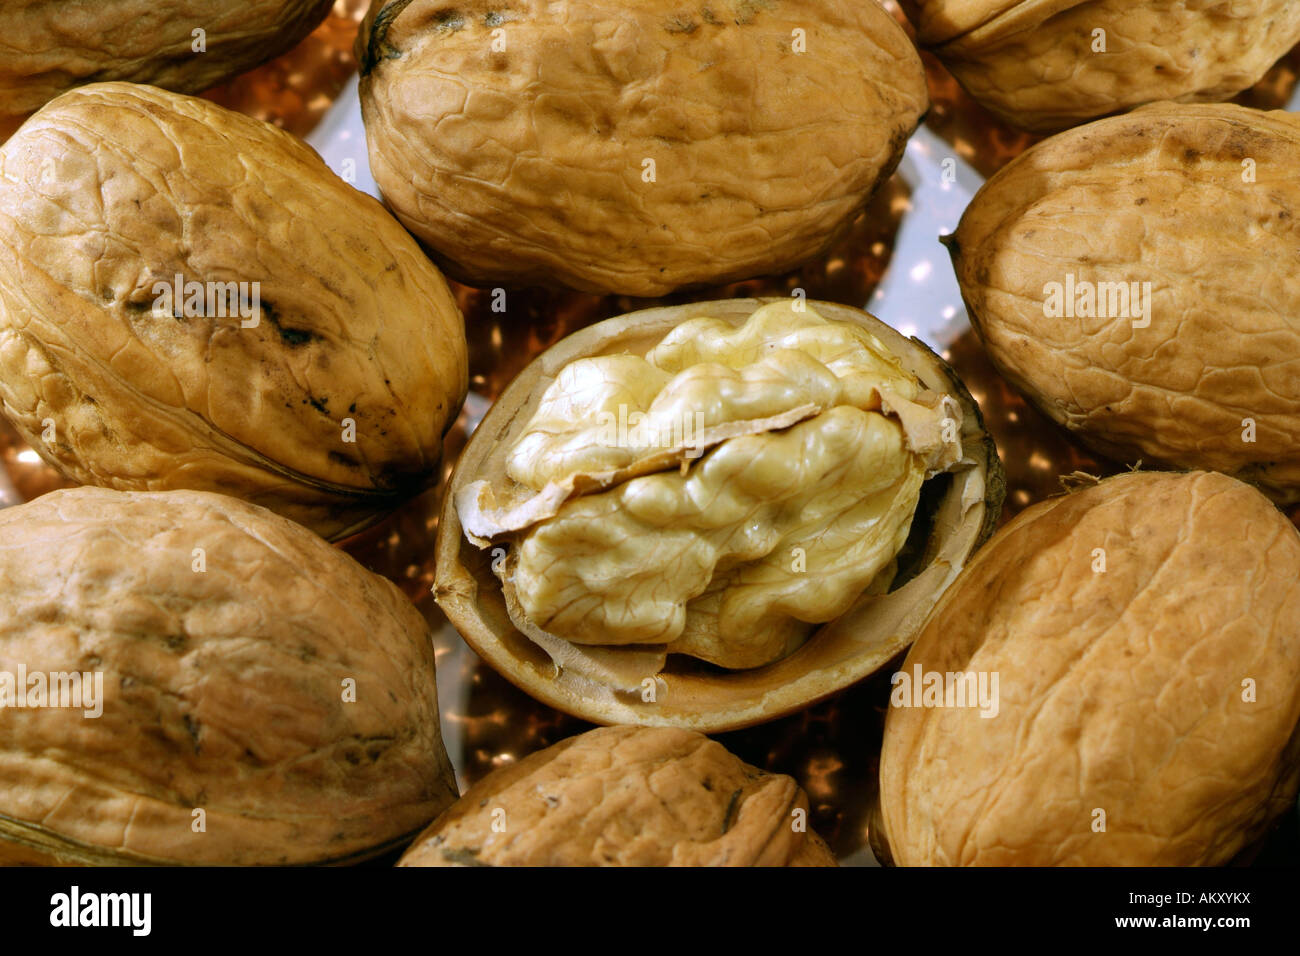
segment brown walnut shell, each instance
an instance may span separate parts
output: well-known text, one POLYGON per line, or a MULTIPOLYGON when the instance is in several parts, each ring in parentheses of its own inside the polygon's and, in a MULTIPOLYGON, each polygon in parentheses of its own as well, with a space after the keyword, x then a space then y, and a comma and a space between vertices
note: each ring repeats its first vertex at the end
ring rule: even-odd
POLYGON ((835 859, 822 839, 807 828, 808 797, 791 777, 768 773, 744 763, 719 744, 698 733, 678 728, 603 727, 568 739, 491 773, 434 821, 403 856, 398 866, 837 866, 835 859))
POLYGON ((494 555, 500 548, 480 548, 468 540, 455 502, 472 483, 504 474, 506 451, 526 426, 556 373, 575 359, 628 353, 641 356, 685 320, 706 315, 739 327, 762 305, 783 300, 735 299, 650 309, 607 320, 570 335, 537 358, 504 390, 471 437, 460 458, 446 494, 437 537, 435 593, 440 606, 461 635, 492 666, 520 688, 550 706, 597 723, 674 726, 709 732, 748 726, 797 711, 848 686, 880 668, 909 644, 933 603, 995 525, 1005 490, 1002 468, 974 401, 949 368, 917 339, 909 339, 861 310, 822 301, 807 304, 825 319, 861 324, 930 390, 951 397, 961 409, 961 442, 968 459, 960 468, 925 482, 891 593, 863 597, 844 614, 819 628, 792 654, 765 666, 727 672, 670 654, 653 701, 613 679, 595 679, 554 663, 553 658, 512 623, 502 585, 493 572, 494 555))
POLYGON ((659 296, 681 287, 784 272, 828 249, 894 169, 929 102, 920 58, 900 26, 877 3, 767 0, 643 0, 636 5, 602 0, 376 0, 359 38, 362 106, 374 178, 397 217, 427 246, 452 277, 477 285, 562 285, 585 291, 659 296))
POLYGON ((148 84, 183 93, 197 93, 222 83, 290 49, 326 18, 334 0, 97 0, 87 3, 70 0, 5 0, 0 14, 0 128, 36 110, 56 96, 83 82, 119 80, 148 84))
POLYGON ((57 491, 0 513, 0 672, 102 674, 99 717, 84 717, 84 708, 0 708, 0 861, 103 865, 158 864, 268 865, 352 862, 400 845, 457 798, 454 778, 440 738, 433 651, 427 622, 397 588, 298 525, 257 506, 206 492, 137 493, 83 488, 57 491))
POLYGON ((466 394, 468 371, 463 319, 445 281, 406 232, 371 198, 342 182, 307 145, 276 128, 201 100, 142 86, 114 82, 81 87, 49 103, 0 149, 0 396, 5 414, 43 459, 75 481, 127 490, 213 490, 262 504, 334 539, 370 523, 437 478, 442 439, 466 394), (198 291, 242 283, 249 300, 237 315, 220 298, 175 296, 160 310, 160 296, 178 277, 198 291))
POLYGON ((1227 100, 1258 82, 1273 65, 1300 41, 1300 5, 1287 0, 899 0, 917 30, 918 41, 933 51, 975 100, 1008 123, 1033 132, 1052 132, 1155 101, 1210 102, 1227 100))
POLYGON ((1217 473, 1138 473, 1122 475, 1030 507, 1005 526, 968 565, 937 606, 898 672, 911 680, 887 714, 880 766, 880 828, 872 827, 878 853, 901 865, 1221 865, 1263 834, 1271 821, 1293 807, 1300 782, 1300 533, 1268 500, 1249 486, 1217 473), (995 707, 916 706, 916 673, 922 676, 955 674, 998 675, 995 707))
POLYGON ((1258 485, 1279 503, 1300 502, 1300 280, 1289 267, 1300 255, 1300 121, 1285 112, 1264 113, 1230 105, 1159 104, 1063 133, 1027 151, 989 180, 970 204, 948 246, 972 323, 997 369, 1047 415, 1099 453, 1116 460, 1222 471, 1258 485))

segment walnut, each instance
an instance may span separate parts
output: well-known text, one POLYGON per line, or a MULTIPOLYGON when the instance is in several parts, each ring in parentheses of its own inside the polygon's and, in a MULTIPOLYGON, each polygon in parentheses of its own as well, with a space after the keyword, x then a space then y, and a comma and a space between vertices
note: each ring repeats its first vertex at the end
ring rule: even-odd
POLYGON ((837 866, 828 846, 808 828, 808 800, 802 789, 788 776, 767 773, 745 763, 703 735, 684 729, 620 727, 600 728, 566 740, 494 772, 472 788, 423 832, 398 863, 402 866, 837 866))
POLYGON ((0 768, 0 860, 101 865, 162 864, 276 865, 355 861, 400 846, 457 797, 441 734, 429 624, 396 587, 300 526, 235 498, 203 492, 128 492, 81 488, 53 492, 0 513, 0 768), (36 675, 56 675, 65 692, 56 706, 50 677, 44 701, 33 698, 36 675))
POLYGON ((468 373, 463 319, 444 279, 381 205, 339 180, 310 148, 281 130, 201 100, 122 82, 81 87, 49 103, 0 149, 0 398, 5 413, 40 456, 74 481, 129 490, 193 489, 218 491, 265 505, 329 537, 340 537, 375 520, 437 479, 442 440, 466 393, 468 373))
POLYGON ((899 0, 917 29, 918 42, 932 50, 974 98, 1011 125, 1038 132, 1052 132, 1155 101, 1208 102, 1227 100, 1258 82, 1300 39, 1300 6, 1290 0, 959 0, 899 0))
POLYGON ((948 245, 972 322, 996 368, 1046 414, 1099 453, 1120 461, 1222 471, 1258 485, 1280 503, 1300 500, 1300 280, 1276 265, 1300 257, 1300 180, 1300 123, 1291 114, 1261 112, 1228 105, 1158 105, 1060 134, 1024 153, 987 182, 969 206, 948 245))
POLYGON ((1128 473, 1021 512, 986 545, 944 595, 896 675, 880 761, 880 826, 871 831, 878 850, 900 865, 1222 865, 1264 833, 1271 821, 1294 806, 1300 771, 1300 533, 1262 494, 1230 477, 1200 473, 1128 473), (971 706, 970 685, 994 689, 988 706, 971 706))
POLYGON ((0 59, 0 137, 6 127, 75 85, 91 81, 121 80, 148 84, 183 93, 200 93, 289 50, 326 18, 334 0, 95 0, 89 3, 60 0, 6 0, 0 7, 0 33, 5 51, 0 59))
POLYGON ((657 297, 678 287, 783 272, 828 250, 893 171, 929 102, 920 57, 899 24, 876 3, 811 0, 786 5, 750 0, 639 0, 510 0, 376 0, 358 38, 362 108, 374 178, 392 209, 453 277, 477 285, 559 285, 587 291, 657 297))
POLYGON ((704 729, 737 726, 797 709, 871 672, 910 641, 912 627, 991 527, 1002 493, 1000 468, 971 398, 935 355, 858 310, 826 303, 734 300, 657 309, 603 322, 560 342, 519 375, 476 430, 453 476, 439 530, 436 594, 451 621, 488 661, 539 699, 589 719, 614 723, 665 723, 704 729), (750 673, 719 677, 670 665, 682 657, 750 673))

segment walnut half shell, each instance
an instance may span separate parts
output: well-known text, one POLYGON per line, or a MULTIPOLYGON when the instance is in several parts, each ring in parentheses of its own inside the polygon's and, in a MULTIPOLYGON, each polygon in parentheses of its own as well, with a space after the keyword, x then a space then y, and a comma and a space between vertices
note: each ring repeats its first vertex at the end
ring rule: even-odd
POLYGON ((764 772, 739 760, 722 746, 698 733, 680 729, 622 727, 600 728, 566 740, 488 775, 430 825, 400 860, 398 866, 837 866, 826 843, 808 828, 808 799, 793 778, 764 772))
POLYGON ((447 494, 437 539, 436 599, 461 634, 493 667, 544 703, 596 722, 681 726, 704 731, 745 726, 797 710, 868 675, 905 647, 930 607, 994 524, 1003 492, 1001 467, 973 400, 936 355, 859 310, 834 304, 776 299, 709 302, 648 310, 599 323, 561 341, 529 365, 500 396, 464 449, 447 494), (629 422, 626 434, 602 435, 601 420, 629 422))

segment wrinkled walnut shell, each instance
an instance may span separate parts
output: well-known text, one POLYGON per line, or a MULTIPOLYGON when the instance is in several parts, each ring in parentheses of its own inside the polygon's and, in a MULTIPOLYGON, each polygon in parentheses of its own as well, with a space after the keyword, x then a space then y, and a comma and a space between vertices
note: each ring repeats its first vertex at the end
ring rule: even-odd
POLYGON ((1047 415, 1101 454, 1117 460, 1221 471, 1258 485, 1281 504, 1300 500, 1300 278, 1280 265, 1300 258, 1300 121, 1286 112, 1264 113, 1231 105, 1159 105, 1062 133, 1027 151, 989 180, 972 201, 948 245, 973 326, 997 369, 1047 415), (1096 289, 1096 308, 1106 316, 1082 317, 1088 292, 1096 289), (1125 306, 1103 283, 1125 283, 1131 306, 1125 306), (1073 276, 1075 316, 1064 310, 1068 276, 1073 276), (1146 313, 1139 317, 1131 302, 1135 282, 1146 313), (1052 282, 1060 287, 1059 303, 1048 301, 1052 282))
POLYGON ((880 826, 871 828, 878 855, 902 865, 1221 865, 1264 833, 1270 822, 1293 807, 1300 779, 1300 533, 1257 491, 1224 475, 1202 473, 1129 473, 1031 507, 998 532, 947 591, 900 668, 901 674, 998 673, 997 713, 986 719, 978 708, 890 706, 880 763, 880 826))
POLYGON ((396 587, 299 526, 272 513, 229 497, 201 492, 130 493, 81 488, 53 492, 0 513, 0 672, 102 672, 102 716, 85 717, 81 708, 0 709, 0 861, 98 865, 165 864, 269 865, 353 862, 399 845, 457 798, 454 778, 440 736, 433 653, 427 622, 396 587))
POLYGON ((77 482, 131 490, 213 490, 262 504, 333 539, 359 529, 437 479, 442 440, 466 393, 468 371, 463 319, 445 281, 412 240, 377 202, 342 182, 306 144, 272 126, 201 100, 129 83, 82 86, 47 105, 0 149, 0 396, 4 412, 26 440, 47 462, 77 482), (209 312, 207 283, 242 283, 249 297, 245 317, 214 297, 209 312), (206 294, 191 301, 159 299, 178 276, 206 294))
POLYGON ((834 303, 812 302, 808 305, 826 319, 861 323, 929 388, 954 397, 963 412, 961 441, 972 464, 926 482, 895 588, 888 596, 861 601, 836 620, 819 628, 798 650, 772 665, 725 673, 671 656, 653 702, 613 686, 602 686, 555 666, 551 657, 511 623, 501 585, 492 572, 493 552, 468 542, 455 503, 462 487, 502 471, 504 451, 529 420, 547 385, 558 370, 576 358, 624 352, 642 354, 681 322, 704 314, 739 325, 768 300, 738 299, 650 309, 605 321, 569 336, 534 360, 504 391, 476 429, 461 456, 445 497, 437 538, 435 591, 438 603, 461 635, 489 664, 522 689, 550 706, 597 723, 675 726, 710 732, 752 725, 802 709, 874 672, 908 645, 934 602, 995 525, 1004 492, 1002 468, 974 401, 944 363, 916 339, 908 339, 863 311, 834 303))
POLYGON ((827 250, 893 171, 928 102, 921 60, 900 25, 876 3, 809 0, 792 6, 741 0, 615 2, 611 0, 529 0, 503 5, 475 0, 376 0, 359 36, 360 92, 373 175, 389 206, 454 278, 476 285, 562 285, 585 291, 659 297, 677 288, 783 272, 827 250))
POLYGON ((825 842, 808 828, 808 797, 791 777, 768 773, 744 763, 719 744, 693 731, 663 728, 605 727, 572 737, 487 776, 429 826, 399 861, 399 866, 837 866, 825 842))
POLYGON ((74 86, 84 82, 118 80, 149 84, 182 93, 197 93, 221 83, 293 47, 327 17, 334 0, 170 0, 160 3, 147 0, 95 0, 91 3, 43 0, 6 0, 0 7, 0 44, 0 139, 7 126, 74 86), (196 52, 196 30, 202 30, 202 49, 196 52))
POLYGON ((1276 61, 1300 41, 1300 6, 1290 0, 1233 0, 1229 2, 1189 2, 1185 0, 899 0, 917 29, 918 42, 932 50, 975 100, 1008 123, 1033 132, 1052 132, 1155 101, 1210 102, 1227 100, 1258 82, 1276 61))

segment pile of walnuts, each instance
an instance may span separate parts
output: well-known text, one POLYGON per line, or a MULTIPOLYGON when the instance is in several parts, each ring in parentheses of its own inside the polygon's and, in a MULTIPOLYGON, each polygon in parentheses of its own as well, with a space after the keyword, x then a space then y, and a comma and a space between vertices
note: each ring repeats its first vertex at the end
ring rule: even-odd
POLYGON ((360 108, 380 202, 353 189, 293 134, 193 96, 285 51, 328 16, 329 1, 60 4, 20 0, 0 9, 7 50, 0 77, 0 155, 0 408, 29 447, 75 486, 0 511, 0 863, 312 865, 400 855, 400 865, 836 866, 799 781, 746 763, 706 735, 800 712, 893 663, 870 838, 879 859, 901 865, 1221 865, 1250 850, 1293 805, 1300 785, 1300 533, 1277 506, 1300 503, 1300 121, 1227 103, 1300 41, 1300 6, 1279 0, 1210 4, 1178 0, 903 0, 909 26, 875 2, 752 0, 509 0, 488 6, 435 0, 374 0, 356 35, 360 108), (1006 478, 976 398, 943 358, 856 306, 806 297, 694 300, 702 287, 790 272, 840 243, 900 163, 931 101, 918 44, 935 54, 975 100, 1013 127, 1054 135, 1022 153, 984 184, 945 243, 978 340, 1002 377, 1081 444, 1131 470, 1103 480, 1085 476, 997 529, 1006 478), (452 464, 438 519, 433 597, 464 640, 506 678, 545 704, 602 725, 497 769, 461 795, 442 739, 430 621, 395 585, 333 546, 437 486, 452 464), (543 287, 672 301, 622 308, 540 352, 498 396, 453 463, 442 455, 472 383, 466 320, 445 274, 478 287, 543 287))

